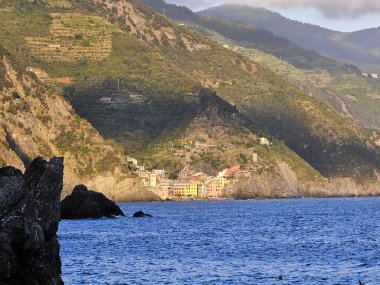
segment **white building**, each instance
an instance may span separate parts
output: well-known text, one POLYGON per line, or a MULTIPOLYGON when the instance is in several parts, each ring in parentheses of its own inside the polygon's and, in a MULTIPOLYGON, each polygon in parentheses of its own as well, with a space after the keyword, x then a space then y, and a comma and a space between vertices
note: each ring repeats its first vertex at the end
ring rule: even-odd
POLYGON ((261 138, 260 139, 260 145, 264 145, 269 146, 270 144, 270 142, 267 138, 263 137, 261 138))
POLYGON ((219 178, 227 176, 226 175, 227 169, 223 169, 225 170, 219 172, 217 177, 219 178))
POLYGON ((156 187, 157 185, 157 175, 152 173, 151 173, 149 177, 149 186, 152 187, 156 187))
POLYGON ((155 175, 163 177, 165 177, 165 170, 161 169, 163 170, 154 170, 152 171, 155 175))
POLYGON ((138 162, 137 159, 133 158, 134 157, 129 157, 128 155, 127 160, 127 161, 133 164, 134 166, 138 166, 138 162))
POLYGON ((100 102, 104 104, 109 103, 111 103, 112 99, 111 97, 102 97, 101 99, 100 97, 100 102))

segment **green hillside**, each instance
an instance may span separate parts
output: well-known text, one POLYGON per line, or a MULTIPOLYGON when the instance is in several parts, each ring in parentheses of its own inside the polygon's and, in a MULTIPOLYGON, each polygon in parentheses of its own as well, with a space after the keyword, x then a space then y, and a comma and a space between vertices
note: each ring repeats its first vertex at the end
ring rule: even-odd
MULTIPOLYGON (((343 64, 319 55, 312 51, 300 48, 283 38, 272 35, 270 32, 238 22, 230 22, 209 16, 195 13, 185 7, 168 4, 161 0, 142 0, 159 12, 164 10, 166 15, 175 20, 188 23, 226 47, 243 54, 271 69, 318 99, 326 103, 364 130, 378 130, 380 125, 378 111, 380 106, 379 95, 380 80, 372 79, 366 79, 356 67, 343 64)), ((264 15, 271 12, 261 9, 264 15)))
POLYGON ((40 156, 47 158, 54 156, 64 156, 64 185, 62 197, 70 193, 75 185, 83 183, 117 201, 154 200, 158 197, 144 189, 139 183, 137 177, 131 170, 122 149, 114 142, 104 140, 90 124, 78 116, 68 102, 58 94, 57 90, 39 81, 34 72, 26 69, 6 50, 0 44, 0 167, 11 165, 20 169, 25 169, 35 157, 40 156))
POLYGON ((320 55, 312 50, 299 47, 280 35, 275 35, 268 31, 242 22, 234 21, 226 21, 222 19, 207 15, 203 15, 199 13, 195 13, 186 7, 169 4, 162 0, 142 0, 142 2, 156 10, 159 14, 165 11, 165 15, 174 20, 191 25, 206 35, 215 32, 231 40, 244 43, 246 45, 274 55, 287 61, 292 63, 294 66, 305 69, 315 69, 316 67, 335 70, 340 69, 348 71, 352 69, 352 67, 345 65, 326 57, 320 55))
MULTIPOLYGON (((380 81, 373 79, 367 79, 361 75, 353 73, 341 72, 330 70, 321 69, 307 70, 295 68, 294 66, 271 55, 262 52, 258 50, 240 46, 238 52, 274 71, 290 82, 298 86, 311 95, 328 104, 348 119, 363 129, 367 129, 380 130, 380 81)), ((238 46, 238 42, 233 46, 238 46)))
POLYGON ((81 2, 65 1, 65 5, 46 1, 40 5, 22 1, 0 1, 0 11, 5 28, 1 30, 0 39, 10 51, 21 59, 25 65, 44 70, 52 77, 49 84, 57 84, 64 88, 66 98, 71 102, 79 115, 85 118, 107 138, 112 138, 124 146, 125 152, 148 157, 153 145, 164 137, 176 140, 185 134, 198 108, 199 93, 204 87, 213 90, 247 118, 250 127, 261 130, 282 141, 325 176, 354 176, 358 179, 373 177, 373 170, 379 168, 379 158, 374 147, 366 141, 365 136, 355 127, 331 109, 285 81, 279 76, 257 63, 221 46, 184 25, 177 25, 137 1, 86 0, 81 2))
POLYGON ((286 147, 284 143, 273 139, 270 146, 261 145, 258 138, 265 135, 260 131, 253 129, 249 119, 238 112, 238 110, 209 90, 204 89, 200 91, 197 102, 195 102, 196 108, 188 118, 185 124, 174 132, 160 136, 142 152, 137 153, 137 157, 149 168, 165 167, 175 179, 182 172, 191 169, 193 173, 202 172, 215 175, 222 169, 229 168, 239 164, 242 170, 249 171, 253 169, 261 175, 273 176, 281 176, 278 162, 285 162, 295 174, 301 183, 315 183, 323 186, 327 181, 314 169, 286 147), (254 162, 251 157, 255 153, 259 156, 259 162, 254 162))

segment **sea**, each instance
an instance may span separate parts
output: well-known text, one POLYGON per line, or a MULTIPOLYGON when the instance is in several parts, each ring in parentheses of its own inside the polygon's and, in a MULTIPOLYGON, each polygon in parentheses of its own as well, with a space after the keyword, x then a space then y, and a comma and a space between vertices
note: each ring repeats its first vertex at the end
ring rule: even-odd
POLYGON ((190 202, 126 203, 118 204, 127 216, 110 219, 84 220, 65 220, 60 223, 59 240, 61 245, 62 275, 65 284, 111 285, 132 284, 154 285, 165 284, 261 284, 348 285, 353 284, 380 285, 380 198, 332 198, 330 199, 306 199, 190 202), (132 218, 133 213, 140 210, 150 214, 153 218, 132 218))

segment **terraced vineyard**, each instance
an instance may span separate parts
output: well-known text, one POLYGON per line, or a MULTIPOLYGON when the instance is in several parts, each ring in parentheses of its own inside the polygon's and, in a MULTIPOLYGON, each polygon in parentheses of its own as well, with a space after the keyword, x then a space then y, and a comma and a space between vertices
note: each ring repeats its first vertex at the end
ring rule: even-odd
MULTIPOLYGON (((44 71, 53 80, 60 78, 72 79, 71 84, 64 87, 64 94, 79 115, 85 118, 106 137, 120 143, 128 154, 146 156, 154 143, 165 137, 169 144, 183 135, 197 112, 197 103, 188 99, 196 98, 202 87, 209 87, 246 117, 251 128, 263 130, 267 135, 285 141, 287 145, 326 177, 336 176, 363 177, 373 178, 373 169, 377 169, 378 163, 373 146, 368 144, 362 132, 328 107, 287 82, 275 73, 248 58, 223 47, 184 25, 177 25, 135 0, 126 1, 94 0, 71 1, 73 7, 64 11, 60 8, 32 4, 19 0, 17 5, 0 0, 0 16, 6 29, 0 30, 0 38, 6 48, 21 60, 24 65, 44 71), (130 104, 130 94, 136 94, 145 99, 139 104, 130 104), (100 103, 102 99, 118 103, 112 104, 100 103)), ((326 75, 321 84, 328 84, 330 78, 326 75)), ((168 154, 167 161, 174 159, 168 154)), ((293 165, 301 165, 299 160, 293 165)))
POLYGON ((69 1, 63 0, 49 0, 44 2, 47 2, 50 7, 59 8, 63 8, 68 9, 73 7, 73 6, 69 1))
POLYGON ((50 29, 50 35, 41 37, 37 36, 27 36, 26 40, 32 55, 46 61, 58 61, 69 62, 81 60, 101 60, 108 57, 111 53, 112 49, 112 33, 119 32, 118 28, 99 17, 84 15, 80 13, 51 13, 52 23, 50 29))

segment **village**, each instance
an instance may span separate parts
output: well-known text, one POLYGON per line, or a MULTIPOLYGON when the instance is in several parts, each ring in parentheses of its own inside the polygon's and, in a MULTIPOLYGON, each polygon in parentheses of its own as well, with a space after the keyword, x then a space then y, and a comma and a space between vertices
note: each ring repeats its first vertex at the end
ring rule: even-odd
MULTIPOLYGON (((239 164, 222 170, 215 176, 211 176, 201 172, 184 174, 177 179, 169 179, 167 174, 164 169, 160 169, 146 170, 144 166, 138 165, 137 159, 128 156, 128 162, 134 167, 135 171, 143 185, 162 199, 176 200, 191 199, 219 199, 227 195, 229 191, 239 178, 240 177, 250 175, 249 171, 242 170, 239 164)), ((269 146, 271 143, 267 138, 263 137, 259 140, 261 145, 269 146)), ((252 160, 258 162, 258 157, 257 152, 252 155, 252 160)))

